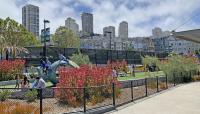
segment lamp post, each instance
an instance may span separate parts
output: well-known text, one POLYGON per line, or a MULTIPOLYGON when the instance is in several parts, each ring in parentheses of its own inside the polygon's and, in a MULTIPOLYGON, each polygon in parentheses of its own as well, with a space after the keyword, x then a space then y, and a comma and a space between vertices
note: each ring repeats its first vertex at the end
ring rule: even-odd
POLYGON ((44 21, 44 40, 43 53, 43 60, 47 61, 46 60, 46 23, 51 23, 49 22, 51 21, 47 20, 44 19, 43 23, 44 21))

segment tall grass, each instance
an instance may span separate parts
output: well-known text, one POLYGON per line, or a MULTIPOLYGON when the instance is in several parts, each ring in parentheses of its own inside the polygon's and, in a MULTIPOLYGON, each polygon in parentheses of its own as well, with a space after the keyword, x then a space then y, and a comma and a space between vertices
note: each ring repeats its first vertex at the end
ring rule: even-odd
MULTIPOLYGON (((0 105, 0 113, 3 114, 40 114, 39 106, 35 106, 30 104, 22 103, 5 102, 1 102, 0 105)), ((44 108, 44 112, 45 112, 49 110, 48 108, 44 108)))

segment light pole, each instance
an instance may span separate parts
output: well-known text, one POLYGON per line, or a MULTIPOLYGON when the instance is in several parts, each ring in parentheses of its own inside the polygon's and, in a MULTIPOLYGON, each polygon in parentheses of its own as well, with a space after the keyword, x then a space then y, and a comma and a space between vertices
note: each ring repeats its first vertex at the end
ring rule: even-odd
POLYGON ((43 53, 43 60, 46 61, 46 23, 51 23, 49 22, 51 21, 47 20, 44 19, 43 23, 44 21, 44 40, 43 53))

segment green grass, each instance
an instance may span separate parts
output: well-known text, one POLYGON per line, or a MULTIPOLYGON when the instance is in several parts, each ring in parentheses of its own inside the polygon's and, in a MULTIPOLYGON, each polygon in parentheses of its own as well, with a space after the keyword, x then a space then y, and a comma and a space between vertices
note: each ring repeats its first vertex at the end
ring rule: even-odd
POLYGON ((163 71, 160 71, 156 72, 148 72, 150 73, 146 72, 139 72, 135 73, 135 77, 128 75, 130 76, 118 77, 118 79, 119 81, 130 80, 142 78, 148 77, 159 76, 164 75, 163 71))
MULTIPOLYGON (((0 86, 0 88, 15 88, 15 85, 7 85, 5 86, 0 86)), ((46 87, 50 87, 54 85, 50 82, 46 82, 46 87)))

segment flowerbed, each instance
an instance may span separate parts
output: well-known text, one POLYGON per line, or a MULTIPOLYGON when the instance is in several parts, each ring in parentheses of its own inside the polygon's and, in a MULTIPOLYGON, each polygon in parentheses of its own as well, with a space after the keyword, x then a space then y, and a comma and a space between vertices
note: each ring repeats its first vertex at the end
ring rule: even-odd
POLYGON ((117 80, 117 79, 112 77, 112 69, 110 66, 100 67, 94 66, 90 66, 84 65, 86 66, 82 66, 79 68, 64 68, 64 67, 59 69, 59 73, 60 79, 59 77, 59 82, 56 87, 59 89, 55 89, 55 92, 58 99, 63 102, 69 105, 74 107, 79 106, 83 103, 83 87, 85 87, 85 96, 88 102, 95 104, 103 101, 107 98, 111 98, 112 96, 112 83, 114 83, 117 85, 116 88, 116 96, 119 96, 120 92, 119 87, 120 86, 118 81, 117 80), (90 87, 92 86, 103 86, 101 87, 90 87), (70 87, 68 88, 65 87, 70 87))
POLYGON ((14 79, 15 75, 17 74, 22 75, 23 67, 24 69, 25 61, 23 60, 18 59, 14 60, 4 60, 0 61, 0 76, 1 74, 0 81, 2 81, 14 79))

